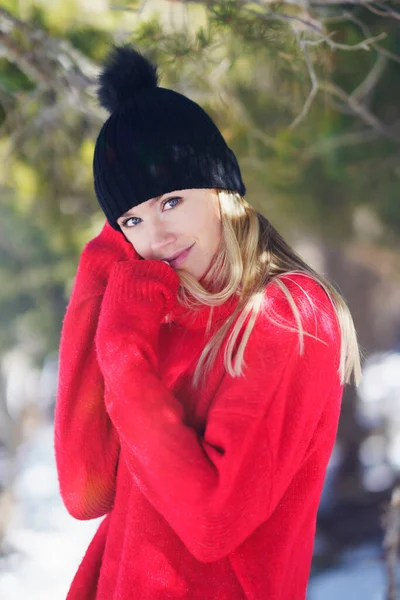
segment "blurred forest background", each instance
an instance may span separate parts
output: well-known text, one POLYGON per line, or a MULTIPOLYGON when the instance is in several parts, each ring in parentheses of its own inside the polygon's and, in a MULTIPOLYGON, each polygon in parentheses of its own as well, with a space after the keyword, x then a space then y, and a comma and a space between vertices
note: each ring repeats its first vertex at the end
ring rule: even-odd
MULTIPOLYGON (((364 547, 360 560, 370 574, 377 563, 386 575, 380 579, 381 598, 396 599, 395 571, 398 525, 388 532, 388 519, 395 524, 399 519, 395 490, 400 469, 400 3, 363 0, 289 0, 273 3, 266 0, 169 0, 0 0, 0 549, 0 591, 5 600, 24 597, 13 574, 29 553, 21 537, 12 537, 11 528, 41 528, 26 515, 57 491, 48 483, 49 471, 38 470, 33 455, 45 436, 37 433, 47 423, 50 428, 54 408, 59 335, 82 246, 100 231, 104 218, 93 193, 92 170, 94 143, 107 114, 95 104, 96 75, 111 43, 131 43, 159 65, 162 87, 171 87, 200 103, 214 119, 238 157, 247 190, 246 199, 263 213, 312 266, 327 276, 343 294, 352 311, 364 357, 364 377, 360 388, 346 387, 338 438, 328 472, 319 514, 313 571, 314 579, 340 565, 345 552, 364 547), (35 471, 27 476, 28 463, 35 471), (392 496, 392 512, 386 512, 392 496)), ((360 579, 348 598, 379 598, 360 591, 365 583, 360 579)), ((46 512, 48 530, 58 523, 54 507, 46 512)), ((331 598, 316 592, 310 598, 331 598)), ((43 587, 36 598, 44 599, 43 587)))

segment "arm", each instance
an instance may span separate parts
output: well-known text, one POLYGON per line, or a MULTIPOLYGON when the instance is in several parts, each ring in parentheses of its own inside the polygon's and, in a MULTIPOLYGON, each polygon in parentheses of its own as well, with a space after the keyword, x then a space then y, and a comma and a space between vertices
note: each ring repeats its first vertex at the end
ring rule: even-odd
MULTIPOLYGON (((301 465, 320 420, 332 388, 338 384, 338 332, 334 329, 332 312, 328 318, 327 300, 319 309, 318 336, 328 341, 327 345, 305 336, 305 353, 298 356, 298 334, 278 327, 265 314, 259 315, 245 351, 247 369, 241 378, 233 378, 226 373, 212 403, 203 437, 183 422, 183 408, 157 377, 157 341, 159 322, 166 309, 162 295, 175 293, 175 273, 166 265, 142 265, 141 275, 126 264, 117 266, 111 276, 96 335, 101 367, 105 375, 107 410, 120 436, 122 452, 133 477, 148 500, 161 513, 194 556, 204 562, 217 560, 231 552, 271 515, 301 465), (141 276, 147 286, 140 287, 141 276)), ((289 305, 277 286, 270 286, 274 308, 294 326, 289 305)), ((305 307, 305 329, 315 334, 315 316, 305 307)), ((298 287, 292 291, 299 296, 298 287)))
POLYGON ((102 300, 109 272, 116 259, 125 256, 121 248, 116 254, 116 239, 119 245, 126 243, 116 236, 123 236, 106 224, 100 235, 85 246, 81 256, 73 289, 63 322, 60 342, 58 386, 55 411, 54 434, 55 457, 61 496, 69 513, 77 519, 90 519, 102 516, 111 510, 115 493, 115 480, 120 448, 119 438, 106 411, 104 401, 104 380, 97 361, 94 339, 102 300))

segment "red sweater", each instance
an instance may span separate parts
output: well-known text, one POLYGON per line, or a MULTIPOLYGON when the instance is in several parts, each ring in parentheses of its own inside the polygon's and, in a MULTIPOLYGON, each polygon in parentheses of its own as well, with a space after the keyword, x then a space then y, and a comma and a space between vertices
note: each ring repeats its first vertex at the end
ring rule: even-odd
POLYGON ((103 300, 99 292, 76 281, 64 320, 60 346, 59 386, 55 417, 55 451, 61 495, 70 514, 79 520, 104 516, 71 584, 67 600, 304 600, 311 564, 317 512, 325 473, 336 435, 343 389, 338 374, 340 343, 338 324, 329 299, 319 284, 304 274, 288 274, 282 277, 296 300, 305 330, 326 342, 304 336, 304 354, 299 353, 299 334, 275 325, 269 317, 272 309, 297 328, 289 303, 275 282, 265 287, 264 310, 257 318, 244 355, 246 366, 243 377, 233 378, 223 370, 223 347, 210 374, 197 391, 190 385, 195 365, 208 339, 237 304, 234 298, 214 310, 212 331, 205 333, 210 309, 204 306, 194 318, 175 302, 179 279, 172 267, 159 261, 128 260, 114 264, 103 300), (174 315, 175 323, 166 322, 168 310, 174 315))

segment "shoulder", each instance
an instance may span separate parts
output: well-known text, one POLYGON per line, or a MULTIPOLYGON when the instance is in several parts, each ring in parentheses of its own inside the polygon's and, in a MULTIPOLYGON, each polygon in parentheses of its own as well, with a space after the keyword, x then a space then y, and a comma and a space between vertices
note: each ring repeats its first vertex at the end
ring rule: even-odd
POLYGON ((282 309, 286 303, 287 298, 286 289, 302 309, 307 311, 310 306, 315 305, 322 307, 332 306, 330 298, 319 281, 307 273, 295 272, 288 272, 273 278, 265 287, 264 293, 265 303, 273 306, 282 305, 282 309))
POLYGON ((244 357, 251 370, 251 377, 256 373, 265 374, 270 378, 272 373, 278 377, 295 377, 298 387, 308 380, 320 381, 320 376, 326 379, 324 385, 337 380, 341 351, 341 332, 335 308, 322 284, 310 275, 295 272, 280 275, 279 280, 273 279, 265 287, 260 297, 261 305, 250 334, 247 339, 244 357))
POLYGON ((244 366, 250 369, 247 381, 258 380, 258 375, 268 374, 268 379, 294 376, 298 385, 310 378, 315 380, 322 374, 327 383, 337 379, 341 352, 341 337, 340 328, 335 309, 323 286, 310 275, 295 272, 279 276, 279 282, 275 279, 270 281, 258 297, 259 307, 249 335, 242 328, 239 340, 245 339, 244 366))
POLYGON ((271 335, 274 330, 278 336, 289 337, 301 328, 305 333, 318 338, 325 344, 336 346, 340 345, 340 329, 335 307, 329 295, 320 282, 307 273, 294 272, 283 274, 272 280, 265 286, 261 313, 260 318, 263 324, 268 330, 271 335))

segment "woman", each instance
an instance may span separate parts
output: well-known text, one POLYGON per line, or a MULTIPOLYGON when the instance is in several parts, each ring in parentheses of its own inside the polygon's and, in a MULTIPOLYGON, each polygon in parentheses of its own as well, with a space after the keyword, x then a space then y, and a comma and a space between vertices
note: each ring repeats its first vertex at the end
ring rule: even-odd
POLYGON ((96 195, 107 219, 101 233, 84 247, 61 335, 59 384, 55 418, 55 448, 61 496, 69 512, 77 519, 104 517, 79 567, 68 594, 68 600, 156 600, 167 599, 214 600, 304 600, 310 570, 317 512, 325 473, 336 435, 343 388, 353 374, 357 384, 360 377, 360 361, 355 329, 345 302, 329 283, 302 261, 269 223, 244 200, 245 189, 236 159, 208 114, 185 96, 158 86, 156 68, 130 46, 114 47, 100 76, 99 100, 111 113, 100 132, 94 154, 94 180, 96 195))

